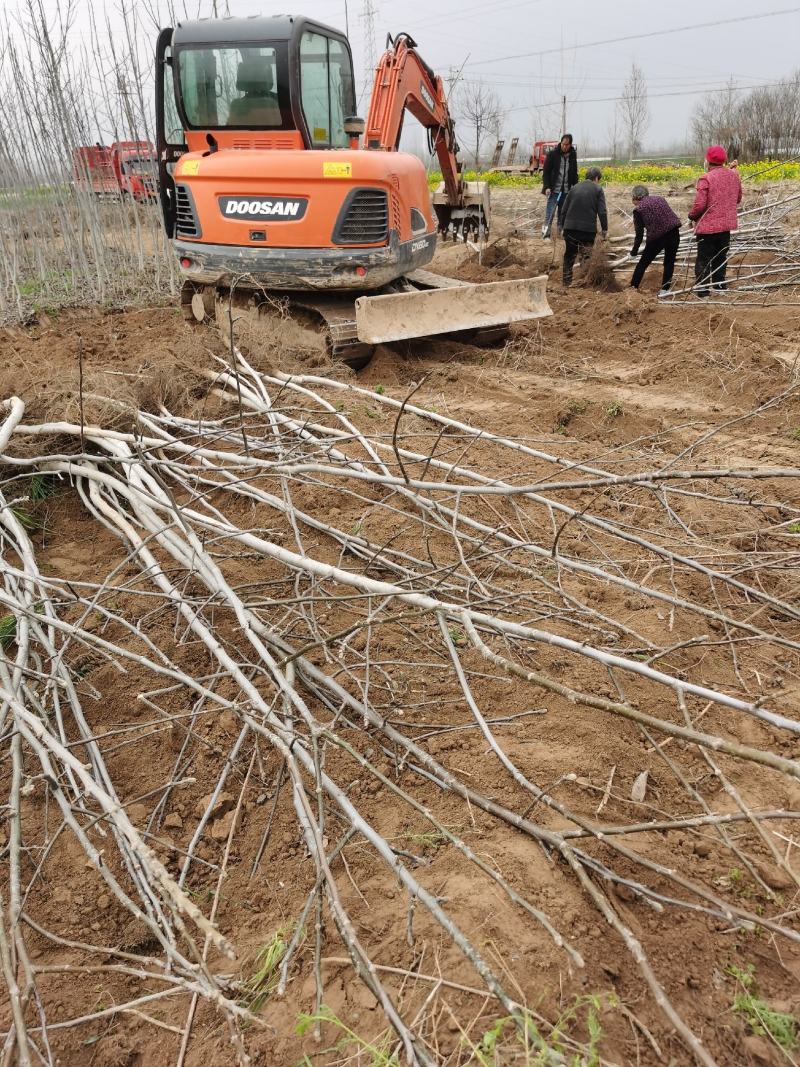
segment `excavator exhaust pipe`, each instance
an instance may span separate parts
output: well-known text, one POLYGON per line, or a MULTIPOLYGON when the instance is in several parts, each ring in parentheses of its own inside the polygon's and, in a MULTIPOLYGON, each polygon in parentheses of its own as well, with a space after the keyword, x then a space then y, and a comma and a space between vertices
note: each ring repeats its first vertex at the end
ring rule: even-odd
MULTIPOLYGON (((446 285, 391 294, 359 297, 355 302, 357 338, 364 343, 377 344, 473 329, 485 329, 552 316, 546 293, 547 275, 533 278, 477 284, 461 283, 448 279, 446 285)), ((426 275, 426 282, 437 277, 422 271, 416 275, 426 275)))

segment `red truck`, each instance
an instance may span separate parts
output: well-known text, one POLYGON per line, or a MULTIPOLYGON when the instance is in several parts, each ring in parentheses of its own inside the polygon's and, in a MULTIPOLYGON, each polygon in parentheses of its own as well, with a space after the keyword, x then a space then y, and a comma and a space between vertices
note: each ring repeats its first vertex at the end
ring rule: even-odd
POLYGON ((534 142, 528 168, 530 172, 535 173, 539 171, 543 167, 548 151, 560 143, 557 141, 550 141, 540 140, 534 142))
POLYGON ((556 146, 560 142, 549 140, 538 140, 533 143, 531 154, 527 165, 514 163, 519 139, 513 138, 505 165, 498 165, 505 141, 498 140, 492 162, 491 169, 500 173, 525 175, 538 173, 544 164, 547 153, 551 148, 556 146))
POLYGON ((154 147, 149 141, 121 141, 108 146, 97 144, 93 146, 82 146, 73 150, 72 161, 73 179, 77 187, 99 196, 120 197, 130 196, 138 202, 155 200, 157 196, 156 176, 157 172, 157 161, 154 147))

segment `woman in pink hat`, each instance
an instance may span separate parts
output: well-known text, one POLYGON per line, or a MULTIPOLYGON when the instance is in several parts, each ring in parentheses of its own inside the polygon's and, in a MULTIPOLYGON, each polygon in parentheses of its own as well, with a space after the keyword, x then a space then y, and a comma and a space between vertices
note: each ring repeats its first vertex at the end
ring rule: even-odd
POLYGON ((736 169, 726 167, 727 154, 723 146, 710 146, 706 154, 707 172, 700 177, 697 183, 695 201, 689 213, 690 225, 694 225, 697 243, 697 255, 695 265, 696 286, 694 292, 703 297, 708 295, 710 286, 719 291, 726 288, 726 273, 731 231, 738 229, 738 217, 737 206, 742 200, 742 185, 736 169))

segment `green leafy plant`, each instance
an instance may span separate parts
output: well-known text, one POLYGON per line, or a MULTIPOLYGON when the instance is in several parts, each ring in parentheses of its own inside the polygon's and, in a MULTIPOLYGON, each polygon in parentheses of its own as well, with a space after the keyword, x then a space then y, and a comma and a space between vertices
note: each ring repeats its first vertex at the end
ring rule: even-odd
POLYGON ((387 1030, 371 1041, 363 1037, 349 1027, 327 1005, 322 1005, 318 1012, 310 1013, 299 1013, 295 1028, 297 1035, 302 1037, 316 1024, 331 1024, 339 1030, 342 1036, 334 1051, 341 1052, 354 1051, 366 1054, 369 1058, 370 1067, 399 1067, 399 1061, 396 1055, 391 1052, 391 1031, 387 1030))
POLYGON ((518 1017, 508 1016, 500 1018, 486 1030, 476 1044, 466 1040, 471 1049, 473 1059, 482 1067, 493 1067, 511 1060, 522 1048, 527 1067, 555 1067, 562 1064, 571 1067, 598 1067, 601 1061, 599 1047, 603 1034, 600 1016, 604 1001, 612 1008, 616 1003, 616 997, 590 994, 578 997, 551 1026, 526 1009, 518 1017), (569 1034, 577 1027, 585 1028, 587 1036, 586 1040, 578 1040, 569 1034))
POLYGON ((621 404, 617 402, 614 402, 608 406, 606 410, 606 414, 608 418, 616 418, 623 414, 623 410, 621 404))
POLYGON ((375 392, 380 395, 384 395, 386 390, 385 391, 385 387, 381 384, 380 384, 376 386, 375 392))
POLYGON ((792 534, 800 534, 800 522, 793 522, 788 525, 787 531, 792 534))
POLYGON ((733 1011, 741 1015, 753 1033, 759 1036, 767 1036, 785 1052, 789 1053, 796 1049, 800 1043, 800 1035, 798 1031, 798 1022, 791 1014, 773 1010, 758 994, 754 966, 749 964, 743 969, 733 965, 725 969, 727 973, 735 978, 740 988, 736 994, 732 1005, 733 1011))

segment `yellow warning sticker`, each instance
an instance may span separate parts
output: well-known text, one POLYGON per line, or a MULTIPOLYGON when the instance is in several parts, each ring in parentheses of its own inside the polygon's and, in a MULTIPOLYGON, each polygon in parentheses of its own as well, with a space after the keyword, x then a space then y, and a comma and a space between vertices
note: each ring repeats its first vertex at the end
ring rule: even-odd
POLYGON ((330 178, 348 178, 352 177, 352 164, 348 162, 323 162, 323 177, 330 178))
POLYGON ((194 160, 187 160, 180 162, 177 169, 179 174, 183 176, 198 175, 200 168, 200 162, 199 158, 194 160))
POLYGON ((315 141, 326 141, 328 136, 327 129, 320 127, 315 127, 313 132, 315 141))

